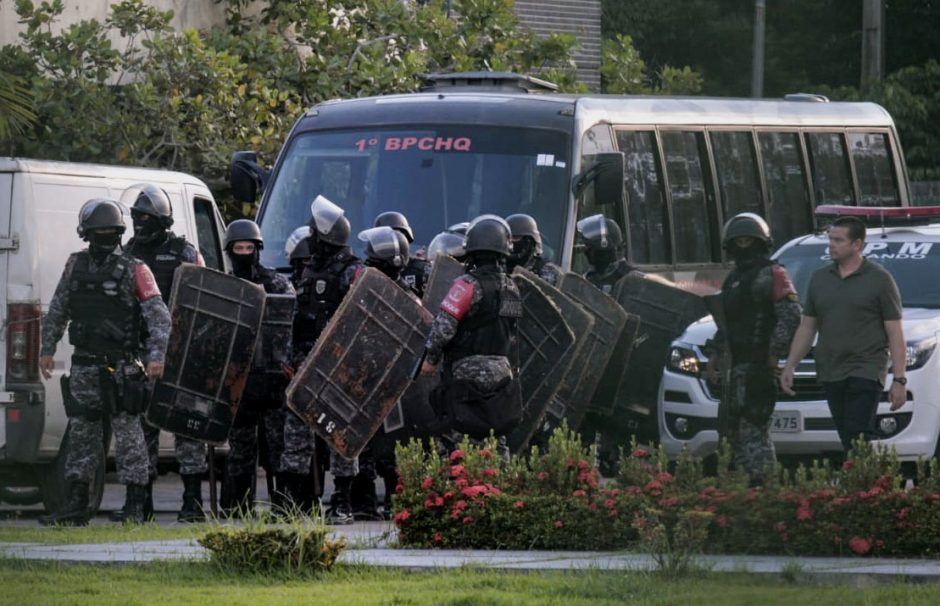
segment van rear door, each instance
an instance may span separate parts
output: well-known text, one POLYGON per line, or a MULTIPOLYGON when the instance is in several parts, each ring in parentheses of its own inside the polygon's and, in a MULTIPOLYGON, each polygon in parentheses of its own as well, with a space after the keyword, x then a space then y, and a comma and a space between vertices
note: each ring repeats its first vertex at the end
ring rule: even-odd
MULTIPOLYGON (((0 172, 0 324, 5 334, 7 323, 7 292, 9 252, 15 249, 16 244, 11 237, 10 228, 12 205, 12 194, 13 172, 0 172)), ((7 358, 6 343, 6 335, 2 333, 3 346, 0 350, 0 385, 4 385, 4 389, 0 390, 0 400, 11 394, 5 390, 7 358)), ((6 445, 6 425, 5 410, 0 410, 0 449, 6 445)), ((7 402, 0 402, 1 406, 7 402)))

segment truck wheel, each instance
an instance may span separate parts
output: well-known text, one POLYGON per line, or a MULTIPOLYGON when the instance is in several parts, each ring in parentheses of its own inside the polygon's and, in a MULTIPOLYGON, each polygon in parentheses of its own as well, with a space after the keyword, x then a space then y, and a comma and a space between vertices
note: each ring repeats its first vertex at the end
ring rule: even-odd
MULTIPOLYGON (((67 495, 67 482, 65 478, 65 460, 71 433, 67 431, 61 443, 59 452, 55 460, 42 468, 40 479, 40 489, 44 506, 47 512, 54 512, 59 510, 63 505, 67 495)), ((99 463, 89 488, 89 511, 93 516, 99 508, 104 493, 105 461, 110 434, 106 432, 104 454, 99 463)))
POLYGON ((0 500, 15 505, 33 505, 39 503, 42 499, 41 490, 37 487, 5 486, 0 488, 0 500))

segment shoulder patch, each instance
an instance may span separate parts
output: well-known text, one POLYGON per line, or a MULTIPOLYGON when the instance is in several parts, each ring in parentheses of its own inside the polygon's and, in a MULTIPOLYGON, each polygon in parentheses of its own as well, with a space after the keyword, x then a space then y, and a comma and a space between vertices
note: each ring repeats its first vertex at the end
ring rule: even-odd
POLYGON ((441 304, 441 310, 447 313, 459 321, 464 318, 469 310, 471 305, 474 291, 474 284, 462 278, 458 278, 453 283, 448 293, 441 304))
POLYGON ((778 265, 773 265, 772 270, 773 274, 772 299, 774 303, 778 302, 785 298, 796 301, 798 297, 792 282, 788 274, 784 268, 778 265))
POLYGON ((142 302, 154 297, 160 297, 161 293, 153 275, 151 271, 147 265, 141 262, 136 262, 134 268, 135 297, 142 302))

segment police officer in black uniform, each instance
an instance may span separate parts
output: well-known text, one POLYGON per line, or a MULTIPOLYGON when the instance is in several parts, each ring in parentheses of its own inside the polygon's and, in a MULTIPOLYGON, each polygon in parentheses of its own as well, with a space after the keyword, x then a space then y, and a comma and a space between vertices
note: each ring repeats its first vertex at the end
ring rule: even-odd
MULTIPOLYGON (((426 284, 429 279, 431 267, 429 262, 419 250, 419 254, 413 255, 409 254, 409 258, 405 267, 401 268, 400 276, 419 297, 423 297, 426 284)), ((414 243, 414 235, 406 217, 402 213, 392 211, 379 214, 374 221, 374 227, 387 226, 404 235, 409 246, 414 243)))
MULTIPOLYGON (((295 367, 299 365, 313 348, 316 341, 341 303, 362 267, 360 261, 347 245, 351 230, 350 224, 343 210, 323 196, 318 196, 311 205, 310 233, 308 243, 311 256, 302 276, 298 290, 298 308, 294 323, 295 367)), ((280 468, 284 481, 285 498, 302 507, 306 507, 303 485, 310 467, 315 445, 313 433, 303 420, 291 412, 285 416, 284 445, 280 468)), ((353 524, 350 500, 353 479, 358 474, 358 460, 346 459, 331 450, 330 467, 334 482, 333 500, 326 521, 331 524, 353 524)))
POLYGON ((563 270, 543 257, 543 249, 541 236, 535 219, 529 215, 520 213, 507 216, 506 221, 510 228, 512 236, 512 253, 508 259, 507 271, 511 273, 516 266, 520 266, 534 273, 553 286, 557 286, 563 273, 563 270))
POLYGON ((613 286, 626 275, 639 271, 627 261, 624 255, 624 242, 620 227, 612 220, 601 214, 597 214, 578 221, 577 230, 583 242, 585 255, 591 267, 583 276, 606 294, 613 294, 613 286))
MULTIPOLYGON (((153 184, 139 184, 129 187, 122 196, 122 203, 130 206, 134 235, 128 242, 126 248, 129 253, 147 264, 155 278, 165 303, 169 303, 175 269, 183 263, 190 263, 204 267, 203 259, 194 245, 169 230, 174 223, 171 202, 166 192, 153 184)), ((205 445, 201 442, 174 434, 175 451, 184 488, 182 507, 178 514, 178 522, 202 522, 205 518, 202 508, 202 479, 208 469, 205 445)), ((147 486, 145 513, 149 519, 153 517, 152 485, 157 476, 160 429, 143 421, 144 434, 147 442, 150 465, 150 481, 147 486)), ((111 521, 123 521, 124 509, 112 512, 111 521)))
MULTIPOLYGON (((272 377, 266 371, 254 371, 249 374, 242 399, 229 434, 229 452, 226 462, 226 483, 223 490, 223 509, 230 515, 234 513, 250 514, 253 507, 253 489, 257 465, 259 424, 264 432, 268 455, 265 467, 271 473, 276 473, 283 448, 284 410, 284 391, 288 381, 272 383, 272 377)), ((232 264, 232 273, 236 276, 262 286, 267 294, 295 294, 294 288, 286 277, 274 270, 260 264, 260 252, 263 246, 263 238, 259 227, 253 220, 240 219, 229 224, 225 237, 225 249, 232 264)), ((291 344, 289 339, 279 345, 289 356, 291 344)))

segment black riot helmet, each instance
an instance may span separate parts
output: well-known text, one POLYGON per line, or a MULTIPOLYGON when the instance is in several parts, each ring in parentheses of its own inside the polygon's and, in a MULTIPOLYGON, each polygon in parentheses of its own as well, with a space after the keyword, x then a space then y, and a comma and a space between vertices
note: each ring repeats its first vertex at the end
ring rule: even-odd
POLYGON ((764 219, 758 215, 753 213, 739 213, 727 221, 723 229, 722 244, 726 250, 730 248, 737 237, 750 237, 763 243, 768 251, 773 248, 773 244, 770 229, 768 225, 764 219))
POLYGON ((406 237, 409 244, 414 242, 414 235, 406 217, 402 213, 393 211, 380 213, 375 219, 373 227, 378 227, 387 226, 401 233, 406 237))
POLYGON ((534 244, 534 254, 538 255, 542 253, 542 242, 536 221, 529 215, 520 213, 507 216, 506 221, 510 228, 513 240, 519 238, 521 239, 530 238, 534 244))
POLYGON ((623 243, 622 233, 617 223, 601 214, 596 214, 580 220, 576 225, 578 233, 587 249, 615 251, 621 247, 623 243))
POLYGON ((474 219, 467 230, 465 248, 468 255, 483 252, 495 253, 504 256, 509 256, 511 252, 511 229, 505 220, 495 215, 487 214, 474 219))
POLYGON ((229 224, 225 232, 224 247, 226 251, 230 251, 235 242, 242 241, 251 241, 255 243, 257 252, 263 249, 263 238, 259 226, 254 221, 246 219, 239 219, 229 224))
POLYGON ((406 266, 409 260, 409 242, 403 233, 388 226, 372 227, 357 234, 359 239, 366 243, 367 264, 383 268, 394 269, 399 271, 406 266))
POLYGON ((285 254, 290 261, 299 260, 305 260, 311 256, 309 245, 310 227, 305 225, 294 230, 287 239, 285 243, 285 254))
POLYGON ((311 204, 311 220, 310 224, 311 234, 315 240, 336 246, 346 246, 350 235, 351 229, 349 221, 344 215, 344 210, 322 195, 318 195, 311 204))
POLYGON ((116 201, 102 198, 95 198, 87 201, 81 208, 79 212, 79 223, 77 227, 77 234, 84 240, 88 240, 90 232, 100 229, 116 229, 118 234, 123 234, 126 228, 123 210, 120 204, 116 201))
POLYGON ((173 214, 171 202, 166 191, 152 184, 140 183, 131 186, 122 194, 121 201, 125 206, 130 206, 132 217, 136 214, 148 215, 158 220, 161 227, 165 229, 170 227, 173 223, 173 214))

